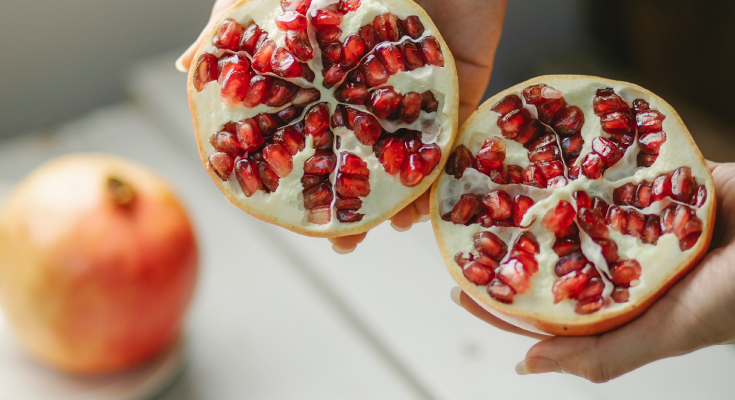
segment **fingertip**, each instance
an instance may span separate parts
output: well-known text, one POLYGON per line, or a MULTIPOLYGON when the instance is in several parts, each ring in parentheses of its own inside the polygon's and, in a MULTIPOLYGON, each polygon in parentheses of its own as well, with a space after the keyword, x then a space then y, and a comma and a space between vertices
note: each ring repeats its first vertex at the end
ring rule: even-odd
POLYGON ((558 362, 552 359, 544 357, 532 357, 522 361, 516 365, 516 372, 520 375, 550 373, 562 373, 563 371, 558 362))
POLYGON ((519 375, 526 375, 530 374, 530 373, 526 365, 525 359, 516 364, 515 368, 515 372, 519 375))
POLYGON ((398 232, 404 232, 410 230, 411 226, 412 225, 404 226, 400 226, 395 223, 392 220, 390 224, 392 228, 398 232))
POLYGON ((462 289, 460 287, 456 286, 450 290, 450 297, 453 302, 459 306, 462 307, 461 300, 462 289))
POLYGON ((428 216, 430 213, 430 190, 428 190, 420 196, 415 200, 413 204, 416 211, 419 215, 424 216, 428 216))
POLYGON ((406 231, 410 229, 414 222, 414 212, 413 207, 409 206, 402 209, 390 219, 391 223, 391 227, 397 231, 402 232, 406 231))
POLYGON ((182 54, 175 62, 175 68, 180 72, 185 73, 189 71, 184 67, 183 61, 186 54, 182 54))
POLYGON ((332 247, 333 251, 338 254, 343 255, 349 254, 353 252, 356 248, 356 246, 351 248, 344 248, 340 247, 333 243, 332 247))

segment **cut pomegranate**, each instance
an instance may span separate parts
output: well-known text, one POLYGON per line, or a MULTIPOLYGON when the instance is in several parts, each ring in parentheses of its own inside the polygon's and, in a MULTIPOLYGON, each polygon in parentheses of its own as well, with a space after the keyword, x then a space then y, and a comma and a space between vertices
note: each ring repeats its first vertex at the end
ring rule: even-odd
POLYGON ((508 89, 481 106, 460 131, 458 142, 432 194, 432 217, 437 238, 450 273, 466 293, 495 315, 522 328, 559 335, 590 335, 610 330, 636 317, 702 257, 711 238, 714 210, 711 173, 674 110, 650 92, 632 85, 591 77, 565 76, 544 76, 508 89))

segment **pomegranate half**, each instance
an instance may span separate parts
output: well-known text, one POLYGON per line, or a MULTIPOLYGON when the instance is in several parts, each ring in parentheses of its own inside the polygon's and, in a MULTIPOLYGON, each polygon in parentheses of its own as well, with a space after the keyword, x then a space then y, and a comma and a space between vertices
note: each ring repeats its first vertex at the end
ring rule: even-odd
POLYGON ((200 157, 212 179, 231 203, 256 217, 308 236, 335 237, 365 232, 390 217, 426 191, 441 171, 457 132, 458 87, 454 60, 435 26, 423 10, 410 0, 243 0, 230 7, 206 35, 188 74, 188 94, 200 157))
POLYGON ((445 170, 432 189, 431 214, 436 238, 451 275, 466 293, 495 316, 525 329, 559 335, 588 335, 610 330, 638 316, 704 256, 711 238, 715 211, 714 185, 709 169, 687 129, 673 108, 656 95, 636 85, 594 77, 557 75, 538 77, 508 89, 487 100, 462 127, 445 170))
POLYGON ((39 360, 68 372, 87 374, 109 373, 124 370, 147 361, 173 346, 179 338, 183 321, 195 287, 198 262, 196 239, 186 212, 167 183, 148 169, 130 161, 102 154, 75 154, 49 161, 25 178, 6 199, 0 214, 0 302, 10 326, 23 347, 39 360))

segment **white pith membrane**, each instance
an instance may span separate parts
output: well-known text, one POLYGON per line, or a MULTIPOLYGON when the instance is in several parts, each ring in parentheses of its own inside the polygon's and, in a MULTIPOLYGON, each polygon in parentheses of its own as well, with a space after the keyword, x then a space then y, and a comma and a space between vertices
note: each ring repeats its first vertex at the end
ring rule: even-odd
MULTIPOLYGON (((610 137, 601 129, 600 118, 592 111, 597 89, 611 88, 630 105, 637 99, 642 99, 665 116, 663 123, 666 140, 660 148, 658 159, 649 167, 639 167, 636 158, 641 148, 637 140, 626 150, 621 160, 605 171, 601 179, 588 179, 583 173, 562 188, 542 189, 521 184, 496 184, 487 175, 468 167, 459 180, 445 172, 440 176, 432 192, 432 219, 437 240, 451 275, 475 301, 497 317, 528 330, 557 334, 592 334, 611 329, 638 315, 641 305, 650 305, 650 301, 701 258, 709 244, 714 218, 714 188, 710 171, 682 121, 670 106, 651 92, 632 84, 585 76, 541 76, 505 90, 484 103, 461 128, 455 146, 465 145, 475 157, 486 139, 493 136, 501 137, 506 146, 505 165, 517 164, 524 168, 529 165, 528 150, 521 144, 503 137, 497 124, 500 114, 491 110, 502 98, 514 94, 523 99, 522 90, 532 85, 545 84, 561 92, 568 106, 577 106, 583 111, 585 120, 581 133, 585 143, 576 163, 581 163, 592 149, 591 144, 595 136, 610 137), (670 174, 682 166, 689 166, 697 185, 705 185, 707 196, 703 206, 688 205, 702 224, 702 233, 695 245, 684 252, 676 235, 662 232, 656 244, 646 244, 636 237, 608 229, 610 239, 617 243, 619 260, 637 260, 642 270, 640 278, 630 283, 628 302, 615 303, 610 296, 614 285, 610 282, 608 265, 601 253, 601 249, 580 226, 579 232, 582 253, 598 270, 605 285, 602 308, 589 314, 578 314, 575 310, 576 300, 570 297, 555 304, 551 286, 559 279, 554 270, 559 258, 552 248, 556 239, 555 234, 541 227, 543 217, 564 199, 577 209, 573 193, 582 189, 592 198, 597 195, 613 206, 613 190, 629 182, 637 185, 645 180, 652 182, 661 174, 670 174), (525 292, 515 294, 511 304, 501 303, 488 294, 487 285, 479 286, 467 280, 454 258, 456 254, 477 254, 473 241, 474 234, 485 231, 494 233, 507 245, 508 251, 500 262, 500 266, 509 259, 516 239, 522 232, 529 231, 539 243, 540 253, 535 255, 539 270, 530 277, 530 288, 525 292), (479 222, 466 226, 442 219, 457 203, 462 194, 472 193, 481 197, 494 190, 503 190, 513 197, 518 194, 529 196, 536 202, 526 213, 520 227, 482 227, 479 222)), ((645 215, 661 215, 662 210, 672 203, 684 204, 667 197, 637 211, 645 215)), ((535 119, 538 115, 537 108, 523 100, 523 106, 535 119)), ((635 208, 631 206, 620 206, 624 209, 635 208)))
MULTIPOLYGON (((457 77, 453 58, 434 25, 422 9, 410 0, 392 0, 386 1, 362 0, 359 9, 345 13, 340 26, 342 33, 340 42, 364 25, 371 24, 376 16, 390 12, 401 19, 417 15, 425 28, 421 37, 414 39, 405 35, 392 44, 397 45, 409 40, 415 43, 430 36, 438 40, 444 60, 444 67, 429 65, 391 75, 386 83, 369 89, 392 87, 400 94, 431 91, 438 103, 437 111, 430 113, 422 110, 418 119, 410 124, 397 120, 378 119, 385 132, 395 132, 399 127, 420 131, 423 145, 436 144, 441 150, 441 159, 435 169, 414 187, 407 187, 402 184, 398 173, 393 175, 387 173, 374 152, 373 147, 361 144, 351 129, 329 126, 335 137, 332 150, 337 156, 337 164, 328 177, 333 194, 330 222, 321 225, 307 221, 308 212, 305 208, 301 178, 304 174, 304 162, 315 153, 311 136, 305 135, 305 148, 293 156, 293 169, 287 176, 280 178, 277 189, 269 194, 260 189, 249 198, 244 194, 233 171, 226 181, 222 181, 206 161, 216 151, 209 141, 211 135, 221 130, 225 124, 251 118, 262 113, 273 114, 290 106, 290 102, 280 107, 269 107, 263 104, 250 108, 243 105, 231 106, 224 104, 220 98, 221 87, 217 80, 209 82, 203 90, 197 91, 194 85, 197 59, 206 52, 219 58, 230 51, 220 50, 212 44, 218 25, 227 19, 232 19, 246 27, 253 21, 280 48, 286 48, 285 41, 286 32, 276 26, 275 19, 282 11, 280 0, 242 0, 226 11, 213 30, 207 34, 195 57, 189 74, 188 85, 189 97, 200 156, 212 178, 231 203, 256 217, 305 235, 325 237, 333 237, 364 232, 379 224, 426 191, 441 171, 456 133, 458 100, 457 77), (337 193, 334 186, 341 159, 340 154, 346 152, 355 154, 368 164, 370 194, 360 198, 362 205, 356 212, 364 215, 359 222, 340 222, 336 216, 337 193)), ((317 88, 321 94, 320 99, 304 107, 302 115, 286 125, 291 126, 303 121, 308 110, 316 104, 328 104, 331 118, 338 104, 344 104, 359 111, 368 112, 365 106, 340 103, 333 96, 340 83, 329 89, 323 87, 322 52, 316 38, 317 29, 311 23, 311 12, 335 4, 338 0, 313 0, 306 14, 309 23, 307 31, 313 50, 313 58, 305 63, 316 74, 312 83, 302 78, 283 78, 271 73, 258 73, 291 82, 302 88, 317 88)), ((376 51, 372 50, 362 55, 361 60, 376 51)), ((246 55, 252 62, 251 55, 241 52, 236 54, 246 55)))

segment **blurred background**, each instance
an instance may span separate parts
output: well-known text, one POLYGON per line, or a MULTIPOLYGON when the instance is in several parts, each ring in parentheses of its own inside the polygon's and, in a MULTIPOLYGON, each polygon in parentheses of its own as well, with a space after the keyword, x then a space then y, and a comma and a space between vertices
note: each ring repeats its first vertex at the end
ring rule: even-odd
MULTIPOLYGON (((336 257, 325 240, 302 238, 264 224, 227 206, 198 162, 185 92, 185 76, 174 71, 174 59, 196 38, 209 17, 212 0, 40 0, 30 1, 6 0, 0 6, 0 193, 48 157, 72 151, 107 151, 137 159, 162 172, 178 186, 197 223, 203 250, 202 276, 187 332, 188 363, 182 375, 158 396, 163 399, 292 398, 487 398, 493 386, 500 398, 563 394, 565 398, 619 398, 614 394, 635 387, 649 398, 712 398, 735 389, 735 384, 725 373, 735 367, 735 352, 730 348, 707 349, 682 358, 659 362, 606 385, 592 385, 570 377, 516 377, 512 368, 533 342, 497 332, 456 309, 447 296, 452 283, 435 248, 430 228, 426 223, 401 236, 383 225, 350 257, 336 257)), ((597 75, 636 83, 660 95, 678 110, 706 157, 716 161, 735 161, 734 131, 727 116, 735 106, 735 52, 735 1, 658 0, 602 2, 567 0, 510 1, 487 97, 533 76, 561 73, 597 75)), ((4 385, 23 385, 0 374, 0 399, 4 385)))

